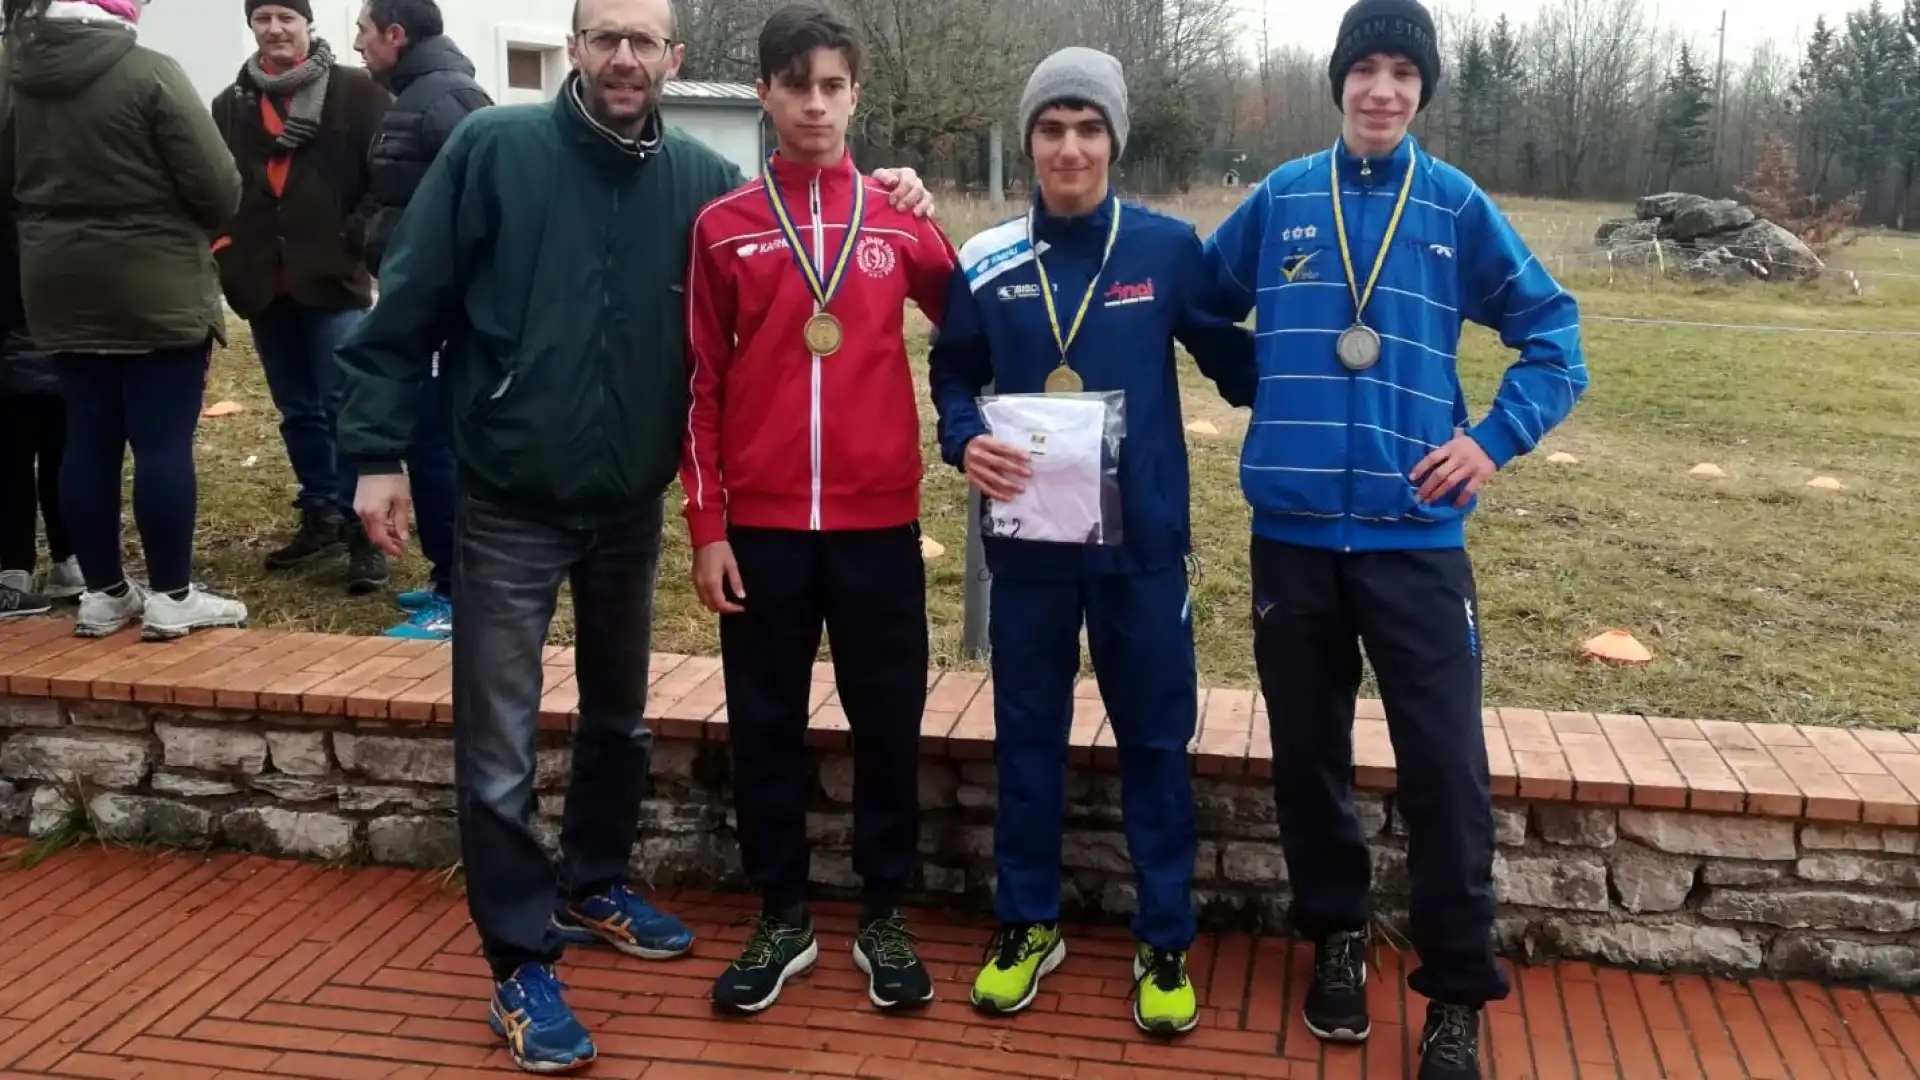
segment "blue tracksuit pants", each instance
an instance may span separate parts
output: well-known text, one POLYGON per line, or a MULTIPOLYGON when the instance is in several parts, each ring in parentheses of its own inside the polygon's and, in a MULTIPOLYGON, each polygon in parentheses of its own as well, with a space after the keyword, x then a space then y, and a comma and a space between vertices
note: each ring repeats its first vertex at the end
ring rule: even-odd
POLYGON ((1079 631, 1084 617, 1093 665, 1117 746, 1121 768, 1123 826, 1135 872, 1139 901, 1132 929, 1139 940, 1161 949, 1186 950, 1196 933, 1191 890, 1197 842, 1188 748, 1197 728, 1197 681, 1188 587, 1184 565, 1149 573, 1056 580, 992 579, 989 628, 995 700, 998 801, 995 838, 998 916, 1003 923, 1048 923, 1059 919, 1069 734, 1079 662, 1079 631))

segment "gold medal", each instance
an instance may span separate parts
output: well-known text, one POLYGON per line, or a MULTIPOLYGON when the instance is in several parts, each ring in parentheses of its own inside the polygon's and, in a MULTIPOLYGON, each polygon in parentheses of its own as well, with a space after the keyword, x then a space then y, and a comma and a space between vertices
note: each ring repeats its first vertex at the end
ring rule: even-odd
POLYGON ((1049 373, 1045 381, 1045 391, 1050 394, 1071 394, 1083 392, 1084 384, 1079 375, 1070 368, 1062 364, 1049 373))
POLYGON ((1409 198, 1413 177, 1417 168, 1417 158, 1408 139, 1409 162, 1399 195, 1363 293, 1356 282, 1350 245, 1345 225, 1338 166, 1339 146, 1329 158, 1332 177, 1332 206, 1338 242, 1349 290, 1355 304, 1354 324, 1341 333, 1336 343, 1336 356, 1345 368, 1356 373, 1372 368, 1382 356, 1382 339, 1380 334, 1364 324, 1361 317, 1375 290, 1409 198))
POLYGON ((835 354, 843 345, 843 329, 836 317, 821 311, 808 320, 805 326, 805 341, 810 353, 817 356, 826 357, 835 354))
POLYGON ((1027 241, 1033 256, 1041 293, 1052 332, 1060 353, 1060 365, 1045 378, 1045 388, 1048 393, 1080 393, 1084 387, 1081 377, 1067 365, 1068 354, 1082 327, 1088 310, 1114 250, 1120 230, 1121 205, 1116 197, 1113 201, 1113 213, 1102 261, 1083 297, 1070 329, 1063 334, 1050 282, 1046 273, 1033 230, 1034 213, 1030 208, 1027 220, 1027 241))
POLYGON ((837 257, 823 281, 822 268, 816 268, 805 252, 803 242, 778 190, 771 168, 771 159, 763 166, 762 181, 771 207, 786 241, 790 255, 800 270, 816 302, 816 313, 806 322, 803 336, 806 347, 814 357, 832 356, 844 345, 844 331, 839 319, 825 311, 843 283, 862 231, 865 206, 865 183, 857 175, 853 177, 854 196, 849 223, 837 257))

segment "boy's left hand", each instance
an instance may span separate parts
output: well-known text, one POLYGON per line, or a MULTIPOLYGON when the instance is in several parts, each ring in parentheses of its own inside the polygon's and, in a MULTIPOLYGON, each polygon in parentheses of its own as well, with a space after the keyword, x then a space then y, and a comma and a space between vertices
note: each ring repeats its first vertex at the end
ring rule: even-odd
POLYGON ((1433 505, 1448 492, 1465 485, 1453 505, 1463 509, 1497 471, 1496 465, 1476 441, 1464 432, 1458 432, 1448 443, 1429 454, 1412 471, 1411 480, 1420 487, 1416 497, 1421 504, 1433 505))
POLYGON ((923 218, 931 217, 933 213, 933 198, 916 171, 910 168, 878 169, 873 171, 872 178, 882 186, 890 189, 889 202, 894 209, 913 213, 916 217, 923 218))

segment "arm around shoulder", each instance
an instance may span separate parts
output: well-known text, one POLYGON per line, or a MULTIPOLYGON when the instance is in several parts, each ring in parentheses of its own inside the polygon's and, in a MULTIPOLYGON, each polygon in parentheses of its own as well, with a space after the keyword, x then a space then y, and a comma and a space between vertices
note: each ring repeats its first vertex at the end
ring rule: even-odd
POLYGON ((954 468, 964 470, 966 446, 975 438, 989 433, 975 399, 994 378, 990 340, 968 276, 963 268, 956 267, 949 277, 942 319, 933 339, 929 360, 930 394, 937 413, 937 434, 943 461, 954 468))
POLYGON ((909 275, 909 296, 925 316, 938 328, 944 321, 950 286, 958 268, 958 256, 950 240, 938 223, 929 218, 916 218, 915 223, 917 239, 911 246, 906 268, 909 275))
POLYGON ((1504 375, 1489 415, 1468 431, 1499 467, 1532 450, 1569 415, 1589 384, 1577 301, 1543 265, 1486 194, 1475 187, 1460 213, 1462 315, 1498 333, 1503 343, 1520 354, 1504 375))
POLYGON ((1202 246, 1201 271, 1219 313, 1236 323, 1252 312, 1257 302, 1261 252, 1264 244, 1267 214, 1271 200, 1269 179, 1252 189, 1228 218, 1220 224, 1202 246))
POLYGON ((1233 407, 1252 407, 1259 387, 1254 334, 1232 316, 1240 302, 1237 291, 1222 281, 1222 276, 1209 266, 1204 246, 1190 226, 1181 241, 1179 286, 1181 307, 1175 326, 1175 338, 1186 347, 1203 374, 1216 384, 1223 398, 1233 407))

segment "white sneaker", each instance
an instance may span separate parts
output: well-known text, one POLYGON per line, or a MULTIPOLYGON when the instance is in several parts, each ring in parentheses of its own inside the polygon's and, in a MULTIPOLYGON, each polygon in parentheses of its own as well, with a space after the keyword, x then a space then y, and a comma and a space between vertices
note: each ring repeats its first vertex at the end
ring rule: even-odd
POLYGON ((47 572, 45 584, 42 594, 52 600, 68 600, 81 596, 86 590, 84 577, 76 557, 70 557, 64 561, 54 564, 47 572))
POLYGON ((142 617, 147 601, 148 591, 138 584, 127 581, 128 590, 125 595, 117 597, 104 592, 83 592, 80 601, 74 635, 82 637, 106 637, 116 633, 142 617))
POLYGON ((248 619, 248 610, 243 603, 206 592, 198 586, 191 586, 185 600, 177 600, 167 594, 153 593, 145 601, 143 637, 148 640, 168 640, 180 638, 199 630, 221 627, 243 627, 248 619))

